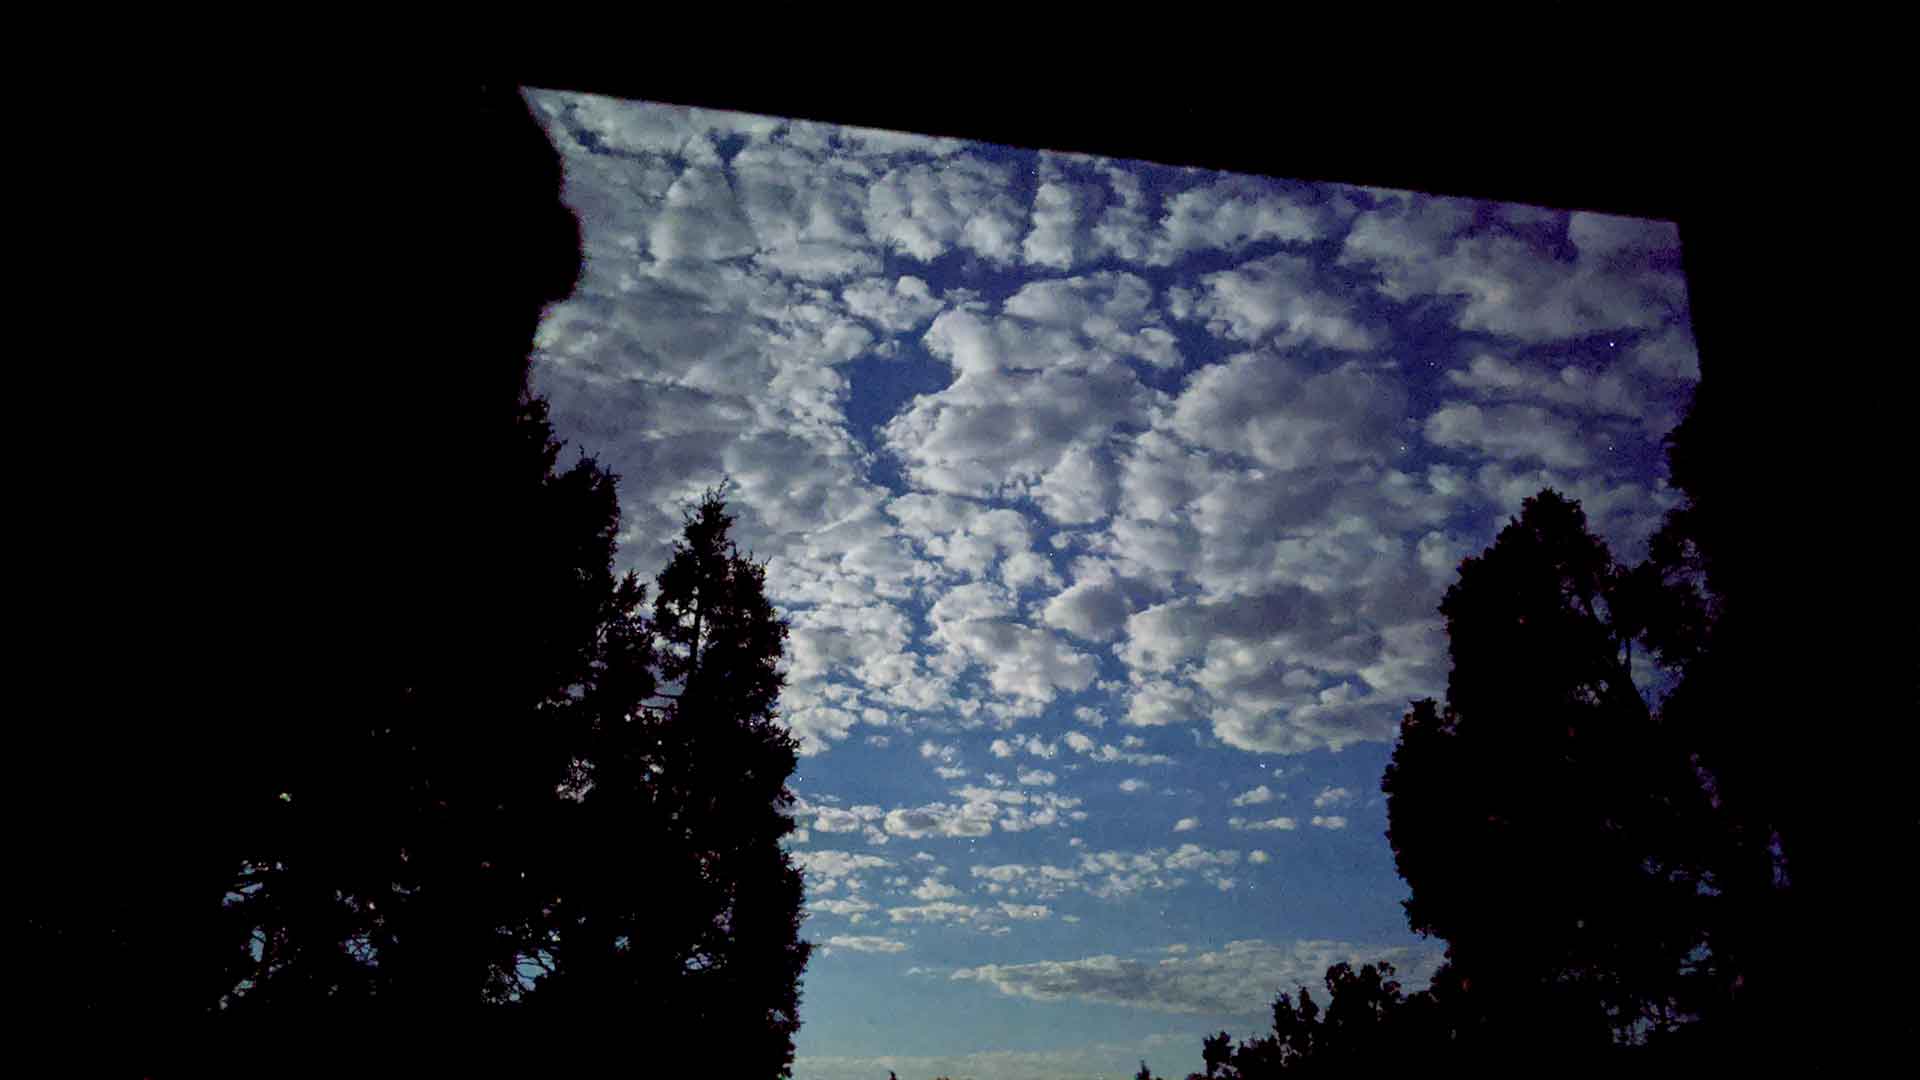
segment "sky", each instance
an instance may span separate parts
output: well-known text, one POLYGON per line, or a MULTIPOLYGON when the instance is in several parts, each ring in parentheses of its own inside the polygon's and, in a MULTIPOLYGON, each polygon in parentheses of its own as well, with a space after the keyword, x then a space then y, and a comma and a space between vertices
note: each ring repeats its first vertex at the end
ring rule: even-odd
POLYGON ((1258 1035, 1276 992, 1319 983, 1330 963, 1391 960, 1409 990, 1424 986, 1445 944, 1407 931, 1378 782, 1409 701, 1445 694, 1447 646, 1436 608, 1462 557, 1482 551, 1525 498, 1549 486, 1580 500, 1592 527, 1629 561, 1674 503, 1661 448, 1699 377, 1673 224, 1327 184, 1312 184, 545 91, 527 95, 566 162, 566 200, 581 217, 586 264, 576 293, 549 309, 536 338, 534 388, 550 400, 559 435, 621 476, 620 569, 657 575, 692 501, 723 480, 739 543, 766 566, 769 595, 791 626, 781 716, 801 744, 792 852, 809 880, 797 1080, 1131 1077, 1141 1058, 1169 1077, 1199 1069, 1204 1034, 1258 1035))

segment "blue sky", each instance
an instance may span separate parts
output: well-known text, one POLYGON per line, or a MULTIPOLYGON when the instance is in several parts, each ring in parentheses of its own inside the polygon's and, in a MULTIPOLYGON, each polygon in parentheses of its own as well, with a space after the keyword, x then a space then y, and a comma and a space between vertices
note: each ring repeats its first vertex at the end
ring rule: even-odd
POLYGON ((1698 379, 1675 228, 1671 224, 1216 173, 539 91, 528 95, 563 155, 588 257, 580 288, 542 322, 533 376, 563 437, 622 475, 622 566, 652 578, 698 493, 728 477, 738 539, 769 567, 769 591, 792 625, 783 716, 802 744, 794 853, 809 875, 809 940, 796 1077, 1129 1077, 1142 1056, 1167 1076, 1198 1068, 1202 1034, 1260 1030, 1273 995, 1341 960, 1391 959, 1416 988, 1441 949, 1405 930, 1377 784, 1407 701, 1444 692, 1445 642, 1435 609, 1461 557, 1482 550, 1523 498, 1549 485, 1578 498, 1617 554, 1633 559, 1674 498, 1659 449, 1698 379))

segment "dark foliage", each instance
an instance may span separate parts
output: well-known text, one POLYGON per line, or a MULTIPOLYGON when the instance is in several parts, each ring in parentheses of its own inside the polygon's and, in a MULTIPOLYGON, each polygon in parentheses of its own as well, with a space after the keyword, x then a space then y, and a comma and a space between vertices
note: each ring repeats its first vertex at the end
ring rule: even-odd
POLYGON ((588 720, 557 836, 566 845, 551 897, 537 915, 532 964, 542 969, 525 996, 526 1007, 546 1013, 618 1012, 654 1031, 654 1038, 670 1046, 692 1031, 726 1033, 731 1058, 756 1075, 787 1069, 798 1020, 798 984, 810 947, 797 938, 804 883, 778 841, 793 829, 786 781, 796 765, 795 743, 773 717, 782 678, 776 669, 786 632, 763 594, 763 569, 740 555, 726 535, 732 520, 712 494, 691 514, 671 564, 660 574, 651 623, 619 623, 625 661, 609 661, 610 684, 630 689, 582 698, 588 720), (665 705, 644 704, 655 688, 647 665, 657 672, 665 705))
POLYGON ((1690 757, 1633 684, 1629 665, 1648 605, 1626 591, 1637 579, 1614 564, 1603 543, 1588 533, 1579 506, 1548 490, 1532 498, 1483 556, 1467 559, 1442 604, 1453 660, 1446 703, 1420 702, 1408 715, 1383 782, 1397 867, 1413 893, 1405 904, 1412 929, 1448 940, 1450 960, 1481 998, 1534 1034, 1546 1030, 1542 1010, 1556 1018, 1555 1040, 1601 1044, 1638 1041, 1690 1015, 1712 886, 1701 868, 1697 840, 1707 819, 1708 797, 1690 757))
POLYGON ((31 828, 15 865, 27 887, 23 958, 35 984, 22 1015, 116 1054, 130 1075, 288 1074, 339 1058, 350 1072, 494 1075, 531 1062, 554 1069, 559 1031, 584 1055, 568 1072, 632 1071, 604 1048, 654 1025, 665 1049, 724 1037, 759 1076, 788 1062, 805 947, 795 939, 799 878, 777 847, 791 751, 770 721, 780 636, 754 580, 736 594, 700 665, 717 688, 666 706, 658 700, 654 632, 639 582, 614 580, 615 478, 589 460, 562 467, 543 403, 528 392, 528 349, 543 308, 570 292, 581 262, 578 224, 560 200, 561 163, 513 85, 375 86, 276 99, 276 138, 248 131, 247 180, 206 209, 228 228, 223 276, 193 279, 208 300, 207 342, 245 341, 249 355, 214 345, 168 374, 127 429, 163 453, 111 462, 159 478, 119 512, 146 534, 138 585, 123 552, 103 544, 98 508, 66 507, 64 558, 86 568, 46 610, 47 687, 19 749, 27 768, 10 790, 31 828), (547 963, 597 1004, 580 1012, 532 1009, 533 960, 547 963), (701 955, 674 971, 673 1009, 639 1008, 637 966, 701 955), (656 811, 647 766, 668 762, 683 809, 656 811), (271 243, 298 258, 257 259, 267 214, 286 225, 271 243), (695 792, 721 789, 694 826, 695 792), (751 779, 721 778, 735 757, 751 779), (243 401, 199 389, 244 387, 243 401), (586 909, 590 932, 561 922, 586 909), (673 732, 647 747, 638 732, 673 732))

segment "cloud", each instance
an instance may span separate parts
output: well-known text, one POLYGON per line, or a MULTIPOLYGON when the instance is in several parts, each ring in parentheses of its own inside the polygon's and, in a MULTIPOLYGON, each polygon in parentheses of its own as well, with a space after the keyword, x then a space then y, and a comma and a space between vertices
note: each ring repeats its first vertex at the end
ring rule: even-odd
POLYGON ((1659 328, 1684 314, 1685 286, 1678 264, 1678 232, 1672 224, 1576 213, 1565 220, 1565 237, 1577 254, 1569 266, 1554 249, 1557 238, 1550 234, 1518 235, 1507 231, 1473 229, 1473 203, 1416 197, 1395 200, 1357 216, 1344 243, 1343 262, 1378 273, 1378 290, 1397 301, 1425 295, 1460 299, 1456 326, 1530 342, 1564 339, 1607 331, 1659 328))
POLYGON ((1186 817, 1178 820, 1173 827, 1172 831, 1177 832, 1191 831, 1200 827, 1201 823, 1199 819, 1194 817, 1186 817))
POLYGON ((907 946, 904 942, 879 936, 859 936, 837 935, 828 939, 826 945, 835 948, 842 948, 858 952, 898 953, 906 950, 907 946))
POLYGON ((1002 901, 997 906, 1006 917, 1014 920, 1029 921, 1045 919, 1051 914, 1051 910, 1048 906, 1039 904, 1016 904, 1002 901))
POLYGON ((902 275, 890 284, 882 278, 869 278, 846 286, 841 293, 841 298, 851 313, 876 325, 891 334, 900 334, 915 330, 933 318, 942 308, 942 302, 933 296, 929 285, 918 276, 902 275))
POLYGON ((1080 582, 1055 595, 1043 609, 1042 619, 1046 624, 1091 641, 1104 641, 1112 639, 1124 628, 1129 612, 1129 605, 1122 591, 1112 584, 1080 582))
POLYGON ((971 157, 956 156, 938 166, 914 164, 892 169, 868 186, 865 226, 871 237, 904 255, 929 263, 957 245, 998 264, 1014 259, 1025 213, 1006 193, 1010 179, 1006 169, 971 157))
POLYGON ((935 837, 977 837, 991 834, 998 811, 992 803, 967 803, 960 806, 933 804, 916 808, 891 810, 884 818, 884 830, 888 835, 912 839, 935 837))
POLYGON ((1048 865, 1001 864, 997 865, 977 865, 969 869, 971 876, 982 880, 986 889, 996 895, 1003 893, 1014 896, 1028 895, 1041 899, 1051 899, 1059 896, 1069 889, 1078 887, 1082 880, 1082 870, 1076 867, 1063 867, 1048 865))
POLYGON ((1248 861, 1253 864, 1265 864, 1269 862, 1271 857, 1268 852, 1258 849, 1248 852, 1248 861))
POLYGON ((1551 467, 1576 468, 1587 466, 1592 458, 1576 427, 1542 407, 1510 405, 1486 407, 1461 402, 1441 407, 1426 420, 1424 432, 1428 440, 1441 447, 1468 450, 1507 460, 1537 460, 1551 467))
POLYGON ((808 908, 813 911, 845 916, 852 916, 859 922, 859 916, 875 909, 876 905, 863 899, 855 898, 845 899, 817 899, 809 902, 808 908))
POLYGON ((1354 797, 1350 789, 1345 787, 1327 786, 1318 793, 1313 800, 1314 809, 1322 809, 1332 806, 1342 805, 1352 802, 1354 797))
POLYGON ((1102 744, 1088 755, 1091 761, 1102 763, 1121 763, 1139 766, 1152 765, 1172 765, 1176 761, 1169 755, 1126 750, 1109 743, 1102 744))
POLYGON ((1095 741, 1082 732, 1074 731, 1067 734, 1064 738, 1069 748, 1078 753, 1086 754, 1095 748, 1095 741))
POLYGON ((1146 428, 1157 394, 1143 385, 1125 362, 1080 340, 1073 330, 1039 326, 1019 318, 992 318, 975 311, 948 310, 935 319, 922 340, 928 352, 953 368, 956 377, 946 389, 917 397, 882 428, 881 440, 904 464, 908 478, 919 488, 955 495, 989 497, 1045 494, 1047 507, 1069 523, 1096 518, 1105 509, 1070 490, 1078 485, 1047 478, 1060 468, 1074 481, 1090 481, 1098 493, 1105 446, 1126 431, 1146 428))
POLYGON ((1153 289, 1144 279, 1126 272, 1104 271, 1085 276, 1032 282, 1024 285, 1002 305, 1005 313, 1039 327, 1073 332, 1080 341, 1122 356, 1131 356, 1159 368, 1176 368, 1181 361, 1173 334, 1162 325, 1162 318, 1154 303, 1153 289))
POLYGON ((1358 462, 1387 463, 1400 441, 1400 425, 1406 410, 1406 395, 1398 379, 1386 370, 1352 361, 1316 375, 1297 360, 1267 352, 1250 352, 1193 373, 1171 414, 1169 429, 1190 444, 1248 457, 1262 466, 1285 470, 1326 467, 1358 462))
POLYGON ((1316 827, 1334 830, 1346 828, 1347 823, 1347 817, 1336 815, 1323 816, 1314 814, 1310 823, 1316 827))
POLYGON ((959 894, 959 890, 939 881, 934 877, 925 877, 921 884, 912 890, 912 894, 915 898, 925 901, 935 901, 948 899, 959 894))
POLYGON ((1235 817, 1229 819, 1229 826, 1234 829, 1255 831, 1272 830, 1291 831, 1297 829, 1298 823, 1295 818, 1287 816, 1280 816, 1263 820, 1251 820, 1235 817))
POLYGON ((1408 989, 1417 989, 1437 964, 1432 950, 1362 945, 1332 941, 1303 941, 1282 945, 1253 940, 1233 941, 1215 951, 1169 955, 1155 962, 1105 955, 1076 960, 1005 965, 991 964, 956 970, 950 978, 987 984, 1004 994, 1045 1002, 1072 1001, 1114 1004, 1175 1013, 1211 1013, 1237 1017, 1262 1016, 1276 987, 1319 986, 1329 966, 1344 961, 1357 965, 1382 959, 1406 965, 1408 989))
POLYGON ((1018 770, 1017 779, 1020 784, 1035 786, 1051 786, 1056 782, 1057 778, 1055 774, 1046 770, 1029 770, 1025 768, 1018 770))
POLYGON ((1087 255, 1091 238, 1083 235, 1083 223, 1095 194, 1074 184, 1051 180, 1041 183, 1036 190, 1031 212, 1031 227, 1021 246, 1024 259, 1029 264, 1067 270, 1087 255))
POLYGON ((1131 794, 1146 790, 1149 786, 1146 781, 1134 777, 1121 782, 1118 787, 1122 792, 1131 794))
POLYGON ((1630 380, 1621 370, 1603 370, 1597 374, 1579 366, 1567 365, 1555 370, 1514 364, 1490 354, 1474 356, 1467 368, 1448 371, 1447 381, 1484 399, 1537 399, 1584 412, 1638 417, 1647 409, 1648 389, 1630 380))
POLYGON ((983 583, 950 589, 934 604, 927 618, 932 627, 931 639, 940 645, 957 672, 978 666, 995 692, 1042 706, 1060 693, 1082 691, 1093 681, 1098 666, 1094 658, 1071 647, 1051 630, 1030 626, 1012 617, 1013 603, 1004 590, 983 583))
POLYGON ((809 883, 815 885, 833 885, 862 871, 891 866, 890 860, 877 856, 833 850, 811 850, 792 854, 793 861, 804 873, 809 883))
POLYGON ((1317 238, 1325 227, 1322 213, 1254 180, 1235 177, 1182 191, 1167 200, 1165 212, 1148 261, 1163 267, 1194 251, 1236 252, 1264 239, 1304 244, 1317 238))
POLYGON ((961 904, 945 901, 935 901, 921 905, 893 907, 887 910, 890 918, 894 922, 918 922, 937 923, 970 922, 980 918, 981 909, 974 905, 961 904))
POLYGON ((1273 800, 1276 796, 1264 783, 1233 798, 1231 803, 1235 806, 1244 806, 1262 804, 1273 800))
POLYGON ((1159 679, 1145 679, 1138 684, 1128 698, 1128 709, 1122 719, 1125 724, 1136 726, 1161 726, 1189 721, 1199 714, 1199 696, 1193 688, 1171 681, 1159 679))
POLYGON ((1312 262, 1303 256, 1278 254, 1203 276, 1197 293, 1175 292, 1170 308, 1177 317, 1200 320, 1215 337, 1253 344, 1272 338, 1279 345, 1315 345, 1332 350, 1355 351, 1374 349, 1384 343, 1383 331, 1363 325, 1349 299, 1317 285, 1312 262))

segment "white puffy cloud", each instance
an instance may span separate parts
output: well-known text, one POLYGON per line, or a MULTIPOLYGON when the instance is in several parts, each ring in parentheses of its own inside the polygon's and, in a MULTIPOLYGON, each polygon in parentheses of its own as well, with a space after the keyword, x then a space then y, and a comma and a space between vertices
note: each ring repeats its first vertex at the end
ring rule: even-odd
POLYGON ((1078 753, 1086 754, 1095 748, 1095 741, 1081 732, 1075 731, 1067 734, 1064 738, 1069 748, 1078 753))
POLYGON ((1381 292, 1397 300, 1431 294, 1462 299, 1457 326, 1527 341, 1545 341, 1627 329, 1657 329, 1684 312, 1685 286, 1678 264, 1678 232, 1672 224, 1577 213, 1568 218, 1566 235, 1578 254, 1570 267, 1548 245, 1506 232, 1471 229, 1474 211, 1471 203, 1414 197, 1363 213, 1355 221, 1345 243, 1343 261, 1378 272, 1381 292))
POLYGON ((1333 830, 1346 828, 1348 818, 1338 815, 1314 815, 1311 819, 1311 824, 1317 827, 1333 830))
POLYGON ((1119 789, 1125 793, 1131 794, 1146 790, 1149 786, 1146 781, 1135 778, 1130 778, 1119 783, 1119 789))
POLYGON ((1327 786, 1316 795, 1313 801, 1314 809, 1320 809, 1350 803, 1354 797, 1352 791, 1345 787, 1327 786))
POLYGON ((1233 798, 1231 803, 1235 806, 1242 806, 1262 804, 1271 801, 1276 797, 1268 786, 1261 784, 1233 798))
POLYGON ((1255 864, 1265 864, 1269 862, 1271 857, 1267 851, 1257 849, 1249 852, 1248 857, 1249 862, 1255 864))
POLYGON ((1089 238, 1083 237, 1083 224, 1093 197, 1092 193, 1076 185, 1056 180, 1044 181, 1036 190, 1031 213, 1031 227, 1021 245, 1024 260, 1030 264, 1068 270, 1086 257, 1089 238))
POLYGON ((1073 331, 1086 343, 1119 355, 1132 356, 1160 368, 1176 367, 1181 362, 1173 335, 1161 325, 1161 318, 1155 306, 1152 288, 1144 279, 1126 272, 1101 271, 1092 275, 1027 283, 1004 302, 1004 312, 1040 327, 1073 331))
POLYGON ((1229 819, 1229 827, 1238 830, 1263 831, 1269 830, 1292 831, 1298 828, 1297 819, 1286 816, 1279 816, 1270 819, 1260 820, 1250 820, 1236 817, 1229 819))
MULTIPOLYGON (((979 497, 1026 494, 1057 468, 1092 470, 1100 466, 1092 454, 1124 430, 1145 428, 1156 393, 1144 386, 1124 361, 1082 345, 1074 331, 1038 326, 1017 318, 988 318, 974 311, 948 310, 935 319, 923 340, 929 352, 951 365, 958 376, 945 390, 916 398, 882 428, 882 441, 904 462, 908 476, 919 487, 938 492, 979 497)), ((1077 522, 1094 512, 1054 490, 1050 501, 1077 522)))
POLYGON ((1051 771, 1035 769, 1031 770, 1025 768, 1018 770, 1017 779, 1020 784, 1032 786, 1052 786, 1058 778, 1051 771))
POLYGON ((1337 749, 1362 741, 1386 741, 1392 737, 1405 702, 1382 695, 1361 696, 1349 681, 1336 686, 1282 701, 1278 706, 1267 708, 1239 704, 1216 707, 1212 717, 1214 734, 1229 745, 1248 751, 1278 753, 1300 753, 1323 747, 1337 749))
POLYGON ((907 950, 907 945, 903 942, 881 936, 861 935, 837 935, 828 939, 826 943, 830 947, 859 952, 898 953, 907 950))
POLYGON ((840 294, 849 311, 890 333, 897 334, 909 332, 923 325, 941 310, 942 303, 932 295, 930 287, 923 279, 910 275, 903 275, 890 284, 883 279, 870 278, 846 286, 840 294))
POLYGON ((894 907, 888 909, 889 918, 895 922, 924 922, 933 923, 968 922, 979 918, 981 910, 978 906, 944 901, 935 901, 919 905, 894 907))
POLYGON ((1358 965, 1386 958, 1402 967, 1409 989, 1418 988, 1437 966, 1437 950, 1361 945, 1331 941, 1300 941, 1285 946, 1249 940, 1230 942, 1215 951, 1175 953, 1153 962, 1106 955, 1077 960, 1004 965, 991 964, 955 970, 952 979, 985 982, 1004 994, 1042 1001, 1078 1001, 1114 1004, 1178 1013, 1209 1013, 1250 1017, 1260 1015, 1276 986, 1318 985, 1328 967, 1343 961, 1358 965))
POLYGON ((959 894, 958 889, 940 882, 937 878, 929 876, 924 878, 919 886, 915 887, 911 892, 914 897, 923 901, 934 901, 948 899, 959 894))
POLYGON ((807 906, 812 911, 844 916, 852 916, 856 922, 866 913, 875 909, 876 905, 866 900, 855 897, 843 899, 823 899, 811 901, 807 906))
POLYGON ((1075 692, 1085 689, 1094 679, 1098 667, 1093 657, 1072 648, 1052 630, 1027 625, 1011 617, 1012 599, 996 586, 979 583, 950 590, 935 603, 927 616, 932 627, 931 640, 941 645, 955 669, 983 667, 988 684, 999 694, 1043 705, 1061 691, 1075 692))
POLYGON ((1082 880, 1083 871, 1076 867, 1061 867, 1048 865, 1001 864, 997 865, 976 865, 970 869, 970 875, 981 880, 990 893, 1004 893, 1015 896, 1029 895, 1042 899, 1056 898, 1071 888, 1077 888, 1082 880))
POLYGON ((1172 831, 1177 832, 1191 831, 1200 827, 1201 825, 1200 819, 1193 817, 1186 817, 1178 820, 1173 826, 1172 831))
POLYGON ((1168 755, 1133 751, 1109 743, 1103 744, 1089 753, 1090 760, 1101 763, 1119 763, 1139 766, 1174 764, 1174 759, 1168 755))
POLYGON ((1651 388, 1636 382, 1620 369, 1604 370, 1598 373, 1570 364, 1556 369, 1518 365, 1491 354, 1475 355, 1466 368, 1449 371, 1446 378, 1452 384, 1489 399, 1537 399, 1584 412, 1638 417, 1647 409, 1651 388))
POLYGON ((825 808, 819 811, 814 823, 814 828, 818 831, 825 833, 857 831, 861 828, 862 823, 858 816, 848 811, 831 808, 825 808))
POLYGON ((895 809, 887 813, 882 824, 888 835, 920 840, 929 837, 976 837, 990 834, 999 809, 991 802, 969 802, 959 806, 931 804, 922 807, 895 809))
POLYGON ((1049 906, 1041 904, 1017 904, 1003 901, 998 904, 999 909, 1007 918, 1024 921, 1040 920, 1048 917, 1052 913, 1049 906))
POLYGON ((865 226, 871 237, 921 262, 930 262, 957 246, 1000 264, 1014 259, 1025 213, 1006 193, 1009 178, 1004 168, 967 156, 957 156, 936 167, 921 162, 892 169, 868 186, 865 226))
POLYGON ((1104 641, 1112 639, 1125 625, 1130 610, 1124 591, 1110 583, 1079 582, 1054 596, 1043 609, 1042 618, 1045 623, 1087 640, 1104 641))
POLYGON ((1427 438, 1438 446, 1468 450, 1507 460, 1537 460, 1550 467, 1577 468, 1587 465, 1592 457, 1576 428, 1547 409, 1536 406, 1507 405, 1484 407, 1466 403, 1454 403, 1441 407, 1428 418, 1423 429, 1427 438))
POLYGON ((1243 178, 1227 178, 1211 184, 1188 189, 1169 198, 1148 261, 1165 267, 1190 252, 1210 250, 1236 252, 1258 241, 1311 242, 1323 233, 1325 223, 1322 213, 1269 187, 1243 178))
POLYGON ((1281 345, 1317 345, 1327 349, 1352 351, 1374 349, 1385 343, 1382 330, 1361 324, 1353 304, 1338 293, 1316 285, 1312 261, 1302 256, 1278 254, 1201 277, 1200 290, 1183 305, 1176 296, 1174 313, 1202 321, 1214 336, 1253 344, 1272 338, 1281 345))
POLYGON ((796 853, 792 856, 794 863, 802 869, 810 885, 825 885, 839 883, 863 871, 891 866, 890 860, 877 856, 833 850, 811 850, 796 853))
POLYGON ((1263 466, 1284 470, 1325 467, 1357 462, 1384 463, 1392 458, 1407 400, 1399 379, 1389 370, 1352 361, 1315 375, 1297 360, 1269 352, 1251 352, 1194 372, 1171 414, 1170 429, 1190 444, 1246 456, 1263 466))
POLYGON ((1148 678, 1135 687, 1128 700, 1128 709, 1123 718, 1124 723, 1136 726, 1160 726, 1186 722, 1198 714, 1199 694, 1190 687, 1166 680, 1148 678))

